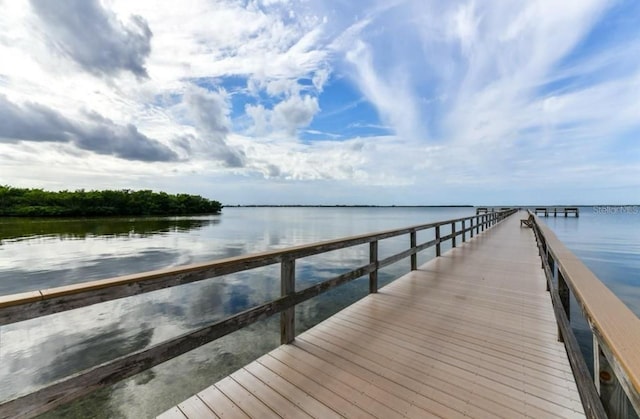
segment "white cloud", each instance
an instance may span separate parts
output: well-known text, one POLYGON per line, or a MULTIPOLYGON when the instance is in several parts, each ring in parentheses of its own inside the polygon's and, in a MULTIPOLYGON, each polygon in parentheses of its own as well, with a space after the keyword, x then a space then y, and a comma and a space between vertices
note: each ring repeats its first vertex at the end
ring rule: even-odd
POLYGON ((193 120, 197 128, 204 134, 212 137, 217 140, 223 140, 230 131, 230 120, 229 116, 230 112, 227 92, 223 89, 216 91, 211 91, 193 85, 188 86, 184 94, 184 101, 189 115, 193 120))
POLYGON ((452 33, 453 31, 453 36, 458 38, 463 52, 468 55, 472 50, 476 41, 478 27, 480 18, 477 14, 475 2, 470 2, 470 3, 460 5, 454 13, 452 33))
POLYGON ((129 16, 127 24, 119 21, 112 12, 102 7, 98 0, 69 0, 58 3, 40 0, 31 0, 30 4, 44 30, 45 42, 56 52, 70 58, 87 71, 100 75, 110 75, 122 71, 129 71, 139 77, 148 77, 144 63, 150 52, 150 41, 152 34, 146 21, 138 15, 129 16), (87 27, 91 29, 91 36, 86 36, 87 27))
POLYGON ((291 138, 295 138, 298 130, 309 125, 314 117, 320 110, 317 98, 307 95, 301 95, 295 94, 278 102, 272 109, 268 109, 261 105, 247 105, 245 108, 246 114, 252 118, 253 125, 249 132, 256 136, 276 135, 277 136, 283 134, 291 138))
POLYGON ((279 103, 273 108, 272 123, 275 128, 283 130, 288 134, 293 136, 299 128, 305 127, 309 125, 315 114, 320 110, 317 99, 307 95, 302 96, 293 96, 279 103))
POLYGON ((383 120, 391 125, 400 137, 412 139, 424 138, 425 136, 418 117, 418 104, 416 99, 408 90, 407 80, 400 68, 394 68, 386 78, 380 74, 374 64, 374 59, 370 46, 359 40, 354 47, 347 52, 346 59, 355 67, 354 81, 360 88, 369 101, 376 106, 383 120))

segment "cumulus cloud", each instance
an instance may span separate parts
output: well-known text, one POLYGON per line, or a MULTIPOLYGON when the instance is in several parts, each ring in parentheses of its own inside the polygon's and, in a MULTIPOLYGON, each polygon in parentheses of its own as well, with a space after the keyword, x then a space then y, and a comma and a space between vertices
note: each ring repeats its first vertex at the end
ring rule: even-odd
POLYGON ((245 106, 245 113, 252 118, 254 124, 252 131, 252 135, 267 135, 271 133, 283 133, 290 137, 295 137, 299 129, 308 126, 312 121, 314 117, 320 110, 317 98, 309 95, 293 95, 279 102, 271 109, 265 108, 262 104, 245 106))
POLYGON ((53 142, 70 143, 81 149, 91 151, 98 154, 111 155, 127 160, 150 161, 174 161, 179 160, 177 154, 163 144, 144 135, 132 124, 120 125, 95 113, 87 113, 85 121, 75 121, 67 118, 56 111, 36 103, 26 103, 20 106, 8 100, 5 95, 0 95, 0 142, 15 142, 19 141, 36 142, 53 142))
POLYGON ((293 96, 279 103, 273 108, 272 119, 273 126, 277 129, 280 129, 293 136, 299 128, 305 127, 310 124, 314 116, 320 109, 317 98, 306 95, 302 96, 293 96))
POLYGON ((230 112, 227 94, 223 89, 212 91, 192 85, 186 89, 183 100, 189 116, 193 121, 198 132, 204 141, 204 148, 210 156, 222 162, 227 167, 238 168, 245 166, 245 156, 242 151, 232 147, 226 142, 226 138, 230 131, 231 122, 229 116, 230 112))
POLYGON ((177 161, 177 156, 172 150, 155 140, 149 138, 138 131, 137 127, 132 124, 120 125, 111 120, 94 113, 88 113, 88 124, 79 124, 74 136, 74 144, 80 148, 92 151, 99 154, 113 155, 127 160, 152 161, 177 161))
POLYGON ((230 112, 227 94, 225 90, 211 91, 196 86, 190 85, 187 89, 184 95, 184 101, 189 115, 193 120, 198 129, 212 138, 218 140, 223 140, 230 131, 230 121, 229 116, 230 112))
POLYGON ((67 0, 61 1, 31 0, 31 5, 41 22, 52 46, 60 53, 72 59, 84 69, 94 74, 112 76, 122 71, 128 71, 139 77, 148 77, 145 62, 150 53, 152 33, 146 21, 140 16, 132 15, 127 23, 120 22, 114 13, 104 8, 98 0, 67 0))

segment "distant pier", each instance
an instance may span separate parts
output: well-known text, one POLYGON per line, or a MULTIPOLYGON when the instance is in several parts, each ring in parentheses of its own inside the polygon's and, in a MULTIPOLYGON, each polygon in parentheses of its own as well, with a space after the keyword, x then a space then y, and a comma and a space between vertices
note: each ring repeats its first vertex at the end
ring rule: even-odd
MULTIPOLYGON (((531 209, 533 213, 537 215, 541 215, 548 218, 552 214, 555 218, 559 214, 567 217, 570 215, 577 217, 579 217, 579 207, 536 207, 533 209, 531 209)), ((509 209, 504 207, 476 207, 476 215, 503 211, 509 209)))
POLYGON ((548 218, 552 213, 555 218, 559 214, 564 214, 564 217, 566 217, 570 214, 574 215, 575 217, 579 217, 579 211, 578 207, 554 207, 550 208, 546 207, 536 207, 534 213, 537 215, 543 215, 548 218))

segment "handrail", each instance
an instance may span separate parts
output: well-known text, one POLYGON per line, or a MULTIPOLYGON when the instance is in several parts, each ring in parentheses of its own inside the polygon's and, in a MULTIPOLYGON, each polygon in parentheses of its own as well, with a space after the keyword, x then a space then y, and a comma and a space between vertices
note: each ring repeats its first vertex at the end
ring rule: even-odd
MULTIPOLYGON (((551 229, 534 216, 534 229, 538 242, 543 265, 548 277, 550 290, 557 292, 562 308, 568 320, 570 311, 569 291, 574 295, 593 333, 594 355, 594 386, 603 398, 600 382, 612 382, 608 369, 613 372, 635 411, 640 415, 640 319, 593 274, 557 237, 551 229), (557 280, 557 291, 551 281, 555 272, 557 280)), ((609 407, 604 399, 605 408, 609 407)))
POLYGON ((104 363, 55 382, 37 391, 0 404, 0 417, 33 417, 106 386, 115 383, 277 313, 281 314, 281 343, 291 343, 295 337, 295 306, 338 286, 368 274, 370 293, 378 292, 377 275, 379 269, 410 256, 412 270, 417 269, 417 253, 429 247, 436 246, 436 255, 440 256, 440 244, 448 239, 456 248, 456 236, 462 236, 462 242, 466 241, 466 232, 472 237, 487 229, 516 212, 516 209, 496 212, 333 240, 205 263, 138 274, 33 292, 0 297, 0 324, 7 324, 107 301, 278 263, 281 263, 281 297, 147 348, 104 363), (370 260, 368 264, 299 291, 295 290, 295 259, 367 243, 370 245, 370 260), (378 259, 378 240, 410 234, 410 248, 381 260, 378 259), (416 233, 429 228, 435 228, 435 239, 417 245, 416 233), (444 225, 450 225, 452 230, 449 235, 440 238, 440 227, 444 225), (456 229, 457 223, 461 223, 461 229, 456 229))
MULTIPOLYGON (((492 216, 486 214, 454 219, 426 224, 326 241, 235 257, 220 259, 215 261, 163 269, 141 273, 22 293, 0 296, 0 325, 13 323, 116 299, 123 298, 162 289, 275 264, 285 259, 298 259, 322 253, 368 243, 419 231, 469 220, 472 226, 457 232, 456 236, 476 229, 476 234, 488 227, 494 218, 506 216, 507 210, 492 216)), ((452 237, 448 236, 440 238, 436 245, 452 237)))

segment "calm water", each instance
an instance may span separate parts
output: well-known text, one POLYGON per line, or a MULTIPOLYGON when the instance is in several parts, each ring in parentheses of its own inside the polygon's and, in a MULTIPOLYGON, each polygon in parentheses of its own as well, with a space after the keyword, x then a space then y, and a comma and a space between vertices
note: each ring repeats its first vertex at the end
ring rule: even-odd
MULTIPOLYGON (((143 218, 72 220, 0 219, 0 295, 44 288, 257 252, 353 235, 471 215, 474 208, 227 208, 221 216, 174 218, 143 218)), ((5 400, 34 390, 69 374, 159 342, 277 297, 280 289, 278 265, 105 303, 0 328, 0 400, 5 400)), ((48 415, 70 417, 148 417, 163 411, 273 348, 279 344, 279 319, 274 318, 235 333, 101 391, 91 397, 48 415)), ((296 264, 298 289, 368 263, 368 244, 299 260, 296 264)), ((296 327, 300 332, 367 294, 368 282, 365 277, 297 306, 296 327)), ((406 249, 409 245, 407 236, 380 241, 380 258, 406 249)), ((407 259, 387 268, 379 274, 381 285, 410 270, 407 259)), ((419 264, 433 257, 433 248, 419 254, 419 264)), ((432 232, 418 233, 418 243, 432 239, 432 232)))
MULTIPOLYGON (((221 216, 174 218, 142 218, 79 220, 28 220, 0 219, 0 295, 7 294, 216 259, 323 240, 470 215, 475 211, 471 208, 227 208, 221 216)), ((0 328, 0 401, 27 393, 71 373, 154 344, 276 297, 279 293, 279 265, 269 267, 93 306, 0 328)), ((148 417, 165 410, 278 345, 278 320, 274 318, 235 333, 99 392, 91 397, 48 415, 52 417, 148 417)), ((635 313, 640 315, 640 213, 581 209, 580 218, 550 218, 544 219, 556 233, 635 313)), ((302 259, 296 263, 298 289, 368 263, 368 249, 367 245, 302 259)), ((297 328, 300 332, 368 293, 368 281, 362 278, 297 307, 297 328)), ((380 257, 407 249, 408 236, 380 242, 380 257)), ((409 263, 406 259, 380 273, 382 284, 408 271, 409 263)), ((575 314, 572 319, 586 352, 591 349, 587 326, 575 314)), ((433 248, 420 254, 419 264, 433 257, 433 248)), ((430 240, 432 231, 418 234, 418 242, 430 240)))

